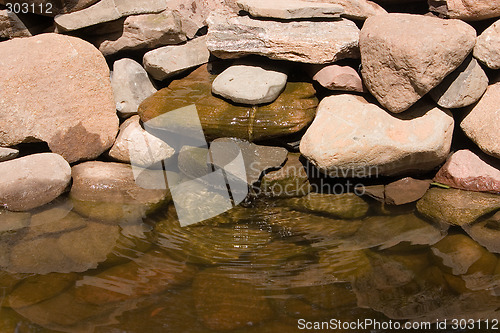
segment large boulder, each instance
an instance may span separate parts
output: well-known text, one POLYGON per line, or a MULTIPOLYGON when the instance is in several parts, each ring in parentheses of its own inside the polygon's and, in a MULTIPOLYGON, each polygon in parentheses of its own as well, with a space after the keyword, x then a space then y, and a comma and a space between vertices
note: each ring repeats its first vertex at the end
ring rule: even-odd
POLYGON ((460 127, 471 140, 478 145, 481 150, 486 153, 497 158, 500 158, 500 143, 498 139, 498 135, 500 127, 500 113, 498 108, 500 101, 500 82, 499 82, 489 86, 480 101, 468 110, 464 118, 460 123, 460 127))
POLYGON ((118 130, 118 121, 109 75, 109 69, 103 56, 94 46, 78 38, 55 34, 43 34, 32 37, 16 39, 0 43, 0 71, 2 75, 0 82, 0 145, 9 146, 25 142, 46 141, 52 152, 60 154, 70 163, 80 160, 96 158, 112 145, 118 130))
POLYGON ((354 22, 344 19, 332 21, 303 21, 287 22, 256 20, 245 16, 235 17, 215 16, 210 19, 207 40, 207 47, 214 55, 220 58, 236 58, 251 54, 261 55, 274 59, 308 63, 330 63, 345 58, 359 58, 358 42, 359 38, 359 30, 354 22))
POLYGON ((71 169, 68 163, 59 155, 51 153, 44 153, 40 154, 36 154, 0 163, 0 204, 10 210, 17 211, 23 211, 32 209, 50 202, 62 194, 69 184, 71 179, 71 169))
POLYGON ((499 20, 485 30, 477 39, 476 45, 473 52, 474 56, 487 66, 492 69, 500 69, 500 55, 498 51, 500 48, 500 20, 499 20))
POLYGON ((436 86, 462 63, 475 45, 476 33, 472 27, 460 20, 444 20, 433 17, 407 14, 389 14, 372 17, 367 19, 361 31, 360 38, 360 45, 362 64, 362 76, 367 87, 380 103, 390 111, 398 113, 406 110, 423 96, 436 86))
POLYGON ((500 0, 494 0, 484 1, 478 0, 428 0, 430 9, 432 11, 442 15, 448 18, 462 19, 468 21, 477 21, 500 16, 500 0))
POLYGON ((301 153, 323 172, 333 177, 365 177, 371 175, 385 175, 390 176, 413 171, 424 171, 431 170, 445 160, 450 150, 454 121, 450 113, 428 104, 421 102, 402 115, 392 115, 377 105, 370 103, 361 96, 349 95, 333 95, 322 100, 318 108, 317 116, 301 140, 300 149, 301 153))

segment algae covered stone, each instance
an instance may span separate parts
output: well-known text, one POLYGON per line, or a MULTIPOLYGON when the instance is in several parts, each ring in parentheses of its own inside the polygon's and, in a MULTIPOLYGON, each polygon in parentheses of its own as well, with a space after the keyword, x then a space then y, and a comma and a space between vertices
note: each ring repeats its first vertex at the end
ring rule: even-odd
POLYGON ((338 218, 349 219, 362 218, 367 214, 369 207, 367 202, 353 193, 349 193, 337 195, 332 194, 310 193, 305 197, 287 199, 282 203, 286 206, 296 210, 328 215, 338 218))

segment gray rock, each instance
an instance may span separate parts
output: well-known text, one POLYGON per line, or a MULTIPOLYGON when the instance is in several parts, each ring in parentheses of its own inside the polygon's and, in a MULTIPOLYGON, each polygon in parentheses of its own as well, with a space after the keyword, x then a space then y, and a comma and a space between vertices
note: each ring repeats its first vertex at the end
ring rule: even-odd
POLYGON ((216 56, 220 58, 235 58, 251 54, 261 55, 274 59, 308 63, 330 63, 345 58, 359 58, 358 42, 359 38, 359 30, 354 22, 344 19, 332 21, 309 21, 289 22, 267 21, 253 19, 249 17, 240 17, 214 16, 210 18, 207 42, 208 49, 216 56))
POLYGON ((392 112, 398 113, 406 110, 423 96, 436 86, 462 63, 473 48, 475 43, 476 35, 475 29, 460 20, 443 20, 438 18, 419 15, 393 13, 368 18, 362 28, 360 38, 360 45, 362 64, 362 74, 365 85, 383 106, 392 112))
POLYGON ((70 31, 75 30, 105 22, 113 21, 125 16, 150 13, 157 13, 166 9, 167 5, 165 0, 102 0, 89 7, 76 12, 60 15, 55 18, 55 22, 58 28, 64 31, 70 31))
POLYGON ((9 38, 9 39, 17 37, 28 37, 32 36, 32 35, 25 25, 19 18, 16 14, 12 12, 8 12, 8 10, 0 10, 0 38, 9 38))
POLYGON ((254 17, 260 17, 284 19, 290 20, 293 19, 316 18, 331 18, 340 17, 340 14, 344 12, 342 6, 340 6, 328 3, 317 3, 300 0, 276 0, 272 1, 262 0, 238 0, 237 3, 240 9, 247 12, 254 17))
POLYGON ((160 162, 173 156, 175 152, 173 148, 157 137, 150 134, 142 128, 139 122, 139 116, 133 116, 124 122, 120 127, 120 131, 116 140, 113 146, 109 152, 109 156, 118 161, 133 164, 131 165, 146 167, 160 162))
POLYGON ((137 114, 137 110, 142 101, 153 94, 157 91, 149 78, 147 73, 141 65, 132 59, 124 58, 114 62, 113 67, 113 71, 111 79, 111 83, 113 90, 117 110, 119 115, 123 117, 127 117, 132 115, 137 114))
POLYGON ((430 95, 436 102, 440 106, 446 108, 459 108, 471 105, 479 100, 486 90, 488 86, 488 77, 477 61, 470 56, 458 68, 444 79, 437 87, 430 91, 430 95))
POLYGON ((321 100, 316 117, 301 140, 300 152, 323 172, 333 177, 365 177, 371 175, 395 175, 415 171, 431 170, 445 160, 450 150, 454 121, 450 113, 422 102, 416 105, 404 115, 392 115, 377 105, 370 103, 361 96, 344 94, 331 96, 321 100))
POLYGON ((71 169, 68 163, 59 155, 51 153, 40 153, 0 163, 0 203, 9 210, 16 211, 26 211, 43 205, 53 200, 63 193, 70 183, 71 177, 71 169))
POLYGON ((145 14, 128 16, 123 22, 122 28, 119 32, 104 35, 99 38, 95 43, 104 55, 109 55, 126 50, 152 49, 160 46, 178 44, 187 40, 186 35, 183 29, 179 15, 171 10, 167 10, 157 14, 145 14))
POLYGON ((20 152, 16 149, 3 147, 0 147, 0 162, 1 162, 13 159, 17 157, 19 153, 20 152))
POLYGON ((473 51, 473 54, 476 58, 487 66, 492 69, 500 69, 500 51, 499 53, 500 45, 500 20, 498 20, 484 31, 477 39, 477 41, 473 51))
POLYGON ((223 97, 238 103, 255 105, 258 104, 269 103, 275 100, 284 89, 287 81, 287 74, 257 66, 245 65, 237 65, 230 67, 217 76, 212 85, 212 92, 223 97))
POLYGON ((206 37, 200 37, 181 45, 163 47, 147 52, 144 56, 143 63, 145 68, 150 75, 157 80, 162 80, 186 70, 208 62, 211 53, 207 50, 206 37))

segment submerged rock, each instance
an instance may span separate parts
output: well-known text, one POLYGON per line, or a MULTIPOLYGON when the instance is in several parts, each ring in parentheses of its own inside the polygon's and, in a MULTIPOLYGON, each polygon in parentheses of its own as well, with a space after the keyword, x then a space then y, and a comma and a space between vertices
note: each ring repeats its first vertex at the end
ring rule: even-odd
POLYGON ((430 188, 421 200, 417 201, 417 208, 418 212, 437 223, 441 223, 461 226, 465 224, 469 224, 475 221, 480 217, 500 209, 500 195, 460 190, 456 189, 450 189, 430 188))
POLYGON ((308 83, 288 82, 283 93, 272 103, 267 105, 246 107, 234 105, 212 95, 211 91, 212 81, 216 78, 207 71, 207 67, 202 66, 183 79, 173 81, 168 87, 161 90, 145 100, 139 107, 139 115, 146 126, 159 131, 163 128, 179 127, 179 133, 189 131, 195 120, 190 118, 182 119, 180 115, 175 119, 179 124, 172 123, 174 119, 167 116, 168 112, 195 104, 205 136, 210 140, 222 137, 234 137, 251 141, 264 140, 298 132, 308 125, 314 117, 317 104, 316 93, 312 85, 308 83), (186 126, 186 130, 181 129, 186 126))
POLYGON ((424 180, 416 179, 409 177, 404 178, 386 185, 385 186, 385 203, 395 205, 402 205, 408 203, 414 202, 418 200, 425 194, 429 187, 431 182, 430 180, 424 180))
POLYGON ((500 234, 500 212, 498 212, 490 218, 483 221, 471 224, 463 225, 462 227, 466 232, 469 236, 482 246, 489 250, 488 251, 496 253, 500 253, 500 245, 498 241, 500 234))
POLYGON ((341 195, 330 194, 310 193, 303 197, 287 199, 282 202, 283 205, 292 209, 319 214, 327 215, 342 219, 355 219, 364 217, 367 214, 369 207, 368 203, 358 196, 352 193, 340 194, 341 195))
POLYGON ((276 171, 270 171, 265 173, 261 180, 260 193, 270 197, 298 197, 306 195, 310 192, 311 188, 307 172, 300 160, 301 155, 296 153, 288 153, 286 162, 283 167, 276 171))

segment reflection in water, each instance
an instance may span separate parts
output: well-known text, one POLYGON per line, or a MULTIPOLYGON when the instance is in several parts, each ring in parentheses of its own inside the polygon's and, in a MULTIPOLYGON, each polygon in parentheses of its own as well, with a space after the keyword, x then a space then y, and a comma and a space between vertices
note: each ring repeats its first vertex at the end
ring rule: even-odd
POLYGON ((84 217, 73 211, 70 201, 63 199, 30 213, 0 213, 0 332, 218 332, 304 332, 298 328, 298 320, 325 321, 332 319, 351 321, 359 319, 429 321, 449 319, 496 319, 500 305, 500 266, 498 262, 498 216, 488 216, 474 224, 443 230, 406 209, 399 215, 379 215, 377 207, 363 208, 363 213, 356 217, 364 203, 356 202, 354 216, 344 205, 343 212, 350 218, 340 218, 337 211, 326 211, 323 203, 297 202, 286 208, 282 201, 255 202, 251 207, 236 207, 225 213, 195 225, 181 228, 173 205, 141 222, 123 224, 84 217))

